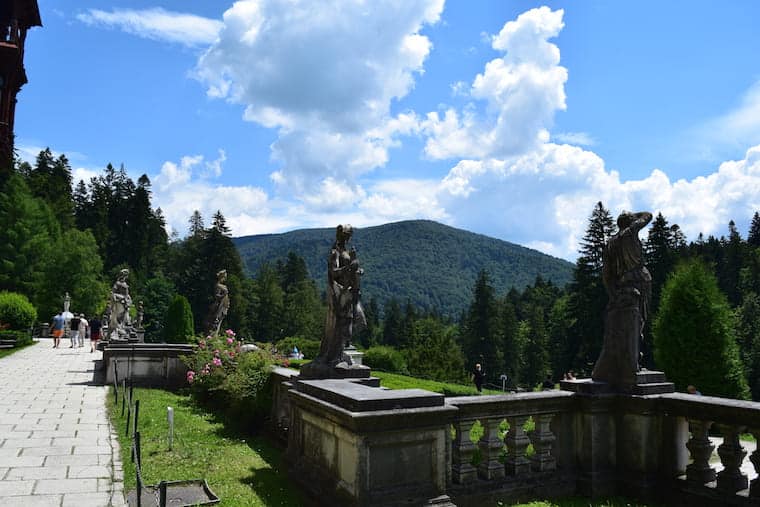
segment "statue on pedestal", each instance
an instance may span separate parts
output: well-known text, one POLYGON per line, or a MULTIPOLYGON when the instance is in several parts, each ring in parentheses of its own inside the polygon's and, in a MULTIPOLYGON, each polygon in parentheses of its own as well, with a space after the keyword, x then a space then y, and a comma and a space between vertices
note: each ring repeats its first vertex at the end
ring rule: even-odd
POLYGON ((127 327, 130 327, 129 309, 133 303, 129 294, 129 287, 127 283, 127 278, 129 274, 129 269, 122 269, 113 285, 111 295, 109 299, 110 306, 109 329, 111 333, 111 338, 126 338, 129 334, 127 327))
POLYGON ((137 312, 134 327, 137 329, 143 329, 144 310, 144 306, 143 301, 138 301, 137 308, 137 312))
POLYGON ((638 236, 640 230, 652 220, 652 214, 648 212, 631 213, 623 211, 617 219, 618 232, 609 239, 603 250, 603 280, 608 296, 604 325, 604 341, 602 351, 593 371, 591 379, 623 387, 636 385, 636 375, 640 370, 640 346, 642 341, 644 324, 647 318, 651 289, 652 278, 644 263, 642 246, 638 236))
POLYGON ((71 298, 68 292, 66 292, 64 297, 63 300, 63 312, 65 313, 70 311, 70 308, 71 298))
POLYGON ((324 335, 321 344, 319 354, 315 360, 303 366, 301 370, 301 378, 324 378, 348 376, 364 376, 364 369, 367 377, 369 372, 368 367, 352 364, 351 358, 343 351, 350 343, 354 332, 366 327, 366 318, 360 300, 360 278, 363 274, 363 270, 360 266, 355 249, 349 250, 347 245, 353 233, 352 225, 345 224, 337 227, 336 238, 327 260, 327 312, 324 335), (352 368, 363 372, 354 375, 346 371, 352 368))
POLYGON ((224 284, 227 278, 227 270, 221 270, 216 273, 217 279, 214 291, 214 301, 210 307, 205 327, 208 334, 213 335, 218 335, 220 330, 221 325, 228 312, 230 304, 228 287, 224 284))

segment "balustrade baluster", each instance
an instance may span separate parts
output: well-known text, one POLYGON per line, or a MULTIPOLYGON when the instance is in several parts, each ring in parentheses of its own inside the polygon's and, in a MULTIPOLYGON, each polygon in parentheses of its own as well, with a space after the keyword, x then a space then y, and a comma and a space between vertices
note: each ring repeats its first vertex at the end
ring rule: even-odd
POLYGON ((717 475, 717 487, 722 490, 732 493, 748 488, 748 480, 747 476, 741 473, 741 465, 747 453, 740 444, 739 435, 743 429, 743 427, 732 425, 719 424, 718 427, 723 437, 723 443, 719 446, 717 451, 722 463, 724 467, 717 475))
POLYGON ((481 454, 482 459, 478 469, 478 473, 480 477, 489 480, 504 477, 505 473, 504 466, 499 460, 504 445, 499 435, 499 426, 502 418, 484 418, 480 420, 484 429, 484 433, 478 444, 481 454))
POLYGON ((529 416, 514 416, 507 419, 510 426, 507 434, 505 437, 505 442, 508 452, 505 464, 507 472, 511 475, 517 475, 529 472, 531 467, 531 462, 525 455, 530 440, 524 430, 524 426, 529 416))
POLYGON ((452 448, 452 480, 457 483, 462 484, 470 482, 475 479, 477 471, 471 462, 476 448, 470 437, 470 431, 475 421, 458 421, 454 423, 455 432, 455 436, 452 448))
MULTIPOLYGON (((750 460, 754 466, 755 470, 758 474, 758 476, 750 482, 749 496, 752 498, 760 498, 760 445, 756 444, 756 450, 750 455, 750 460)), ((756 442, 760 444, 760 428, 753 428, 749 431, 755 438, 756 442)))
POLYGON ((541 414, 543 415, 534 416, 535 430, 529 434, 530 440, 533 445, 535 453, 531 459, 533 470, 539 471, 556 470, 556 461, 552 453, 552 446, 556 439, 550 428, 550 424, 555 414, 541 414))
POLYGON ((689 449, 693 462, 687 466, 686 471, 687 480, 694 483, 703 484, 716 480, 716 472, 709 464, 710 457, 714 448, 708 437, 708 431, 713 421, 708 421, 690 420, 689 427, 692 436, 685 446, 689 449))

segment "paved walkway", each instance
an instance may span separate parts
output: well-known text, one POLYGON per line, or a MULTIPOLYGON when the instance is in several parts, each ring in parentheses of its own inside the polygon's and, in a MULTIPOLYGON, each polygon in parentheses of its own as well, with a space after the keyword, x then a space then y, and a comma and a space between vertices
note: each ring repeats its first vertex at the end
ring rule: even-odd
POLYGON ((0 359, 0 505, 31 507, 38 506, 123 506, 123 477, 116 438, 109 425, 105 409, 106 387, 90 385, 93 375, 94 359, 100 359, 101 352, 89 353, 89 342, 82 348, 69 348, 68 340, 61 340, 61 349, 52 349, 52 340, 42 340, 37 344, 0 359))

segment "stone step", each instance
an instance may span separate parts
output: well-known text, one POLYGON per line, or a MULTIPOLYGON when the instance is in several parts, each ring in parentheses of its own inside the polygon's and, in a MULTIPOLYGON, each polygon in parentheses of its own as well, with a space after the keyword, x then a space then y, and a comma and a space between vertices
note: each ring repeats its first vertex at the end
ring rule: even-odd
POLYGON ((631 394, 638 395, 650 395, 657 394, 670 393, 675 392, 674 383, 670 382, 652 382, 654 383, 641 384, 634 386, 631 391, 631 394))

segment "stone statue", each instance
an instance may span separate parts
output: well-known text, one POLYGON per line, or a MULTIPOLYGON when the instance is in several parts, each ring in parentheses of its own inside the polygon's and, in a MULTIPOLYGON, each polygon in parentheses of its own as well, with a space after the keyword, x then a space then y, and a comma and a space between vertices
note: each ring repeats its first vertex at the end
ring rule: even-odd
POLYGON ((134 327, 138 329, 142 329, 143 325, 144 311, 144 306, 143 301, 138 301, 137 308, 136 320, 135 321, 134 327))
POLYGON ((636 374, 640 369, 640 346, 643 335, 643 328, 647 318, 649 301, 651 294, 651 276, 644 264, 642 246, 638 236, 640 230, 652 220, 652 214, 648 212, 631 213, 623 211, 617 219, 618 232, 609 239, 603 250, 603 280, 608 296, 608 302, 605 314, 603 348, 592 374, 593 380, 604 382, 621 387, 636 385, 636 374))
POLYGON ((354 332, 366 326, 366 318, 360 300, 360 278, 363 273, 358 261, 355 249, 348 250, 347 245, 353 233, 352 225, 345 224, 337 227, 336 238, 327 260, 327 312, 324 335, 321 344, 319 354, 315 360, 303 366, 301 370, 301 378, 325 378, 345 375, 335 375, 335 369, 347 370, 351 368, 362 369, 368 369, 359 365, 353 365, 349 356, 344 353, 344 348, 350 344, 354 332))
POLYGON ((71 300, 71 298, 68 292, 66 292, 64 297, 63 300, 63 312, 69 312, 71 300))
POLYGON ((128 334, 127 327, 130 327, 129 307, 133 304, 129 293, 129 287, 127 283, 127 278, 129 274, 129 269, 122 269, 113 285, 110 300, 110 309, 109 328, 112 338, 125 338, 128 334))
POLYGON ((217 279, 214 292, 214 301, 210 308, 206 323, 207 334, 218 335, 222 322, 227 315, 230 304, 229 295, 229 291, 225 283, 227 276, 226 270, 221 270, 216 273, 217 279))

